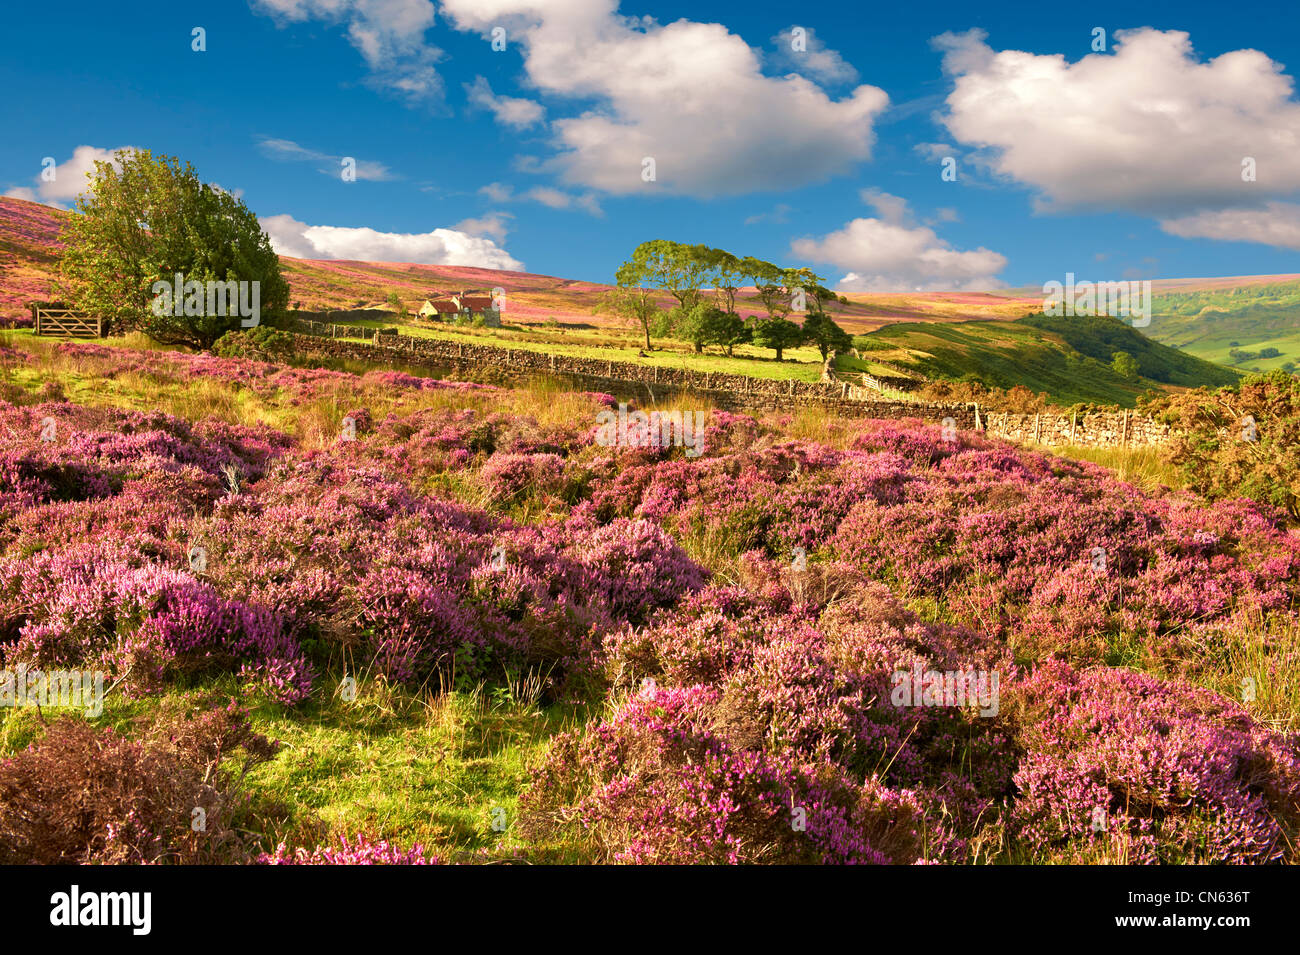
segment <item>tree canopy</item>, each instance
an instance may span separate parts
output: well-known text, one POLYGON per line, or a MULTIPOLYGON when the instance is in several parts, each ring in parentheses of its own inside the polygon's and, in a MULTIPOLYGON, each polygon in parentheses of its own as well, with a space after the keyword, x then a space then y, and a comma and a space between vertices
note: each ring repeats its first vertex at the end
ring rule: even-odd
POLYGON ((208 349, 226 332, 283 315, 288 305, 289 289, 279 270, 279 261, 256 217, 240 200, 217 187, 201 182, 190 164, 145 150, 120 150, 111 161, 97 161, 86 192, 79 198, 63 234, 65 244, 58 284, 59 294, 78 309, 106 318, 117 329, 142 331, 160 343, 208 349), (168 286, 165 303, 160 301, 162 283, 168 286))
POLYGON ((824 313, 827 306, 844 302, 822 284, 825 280, 808 268, 785 268, 752 256, 741 256, 701 244, 687 244, 659 239, 641 243, 617 272, 618 290, 606 296, 601 308, 632 319, 644 332, 648 349, 652 332, 691 342, 697 353, 710 344, 720 346, 729 356, 737 344, 760 341, 760 328, 778 320, 784 322, 762 331, 763 347, 773 347, 781 359, 784 349, 803 343, 805 330, 786 316, 806 313, 807 337, 819 346, 825 359, 829 349, 848 347, 849 337, 824 313), (737 313, 737 292, 746 285, 753 285, 767 318, 748 322, 737 313), (661 311, 652 292, 663 293, 676 301, 672 309, 661 311))

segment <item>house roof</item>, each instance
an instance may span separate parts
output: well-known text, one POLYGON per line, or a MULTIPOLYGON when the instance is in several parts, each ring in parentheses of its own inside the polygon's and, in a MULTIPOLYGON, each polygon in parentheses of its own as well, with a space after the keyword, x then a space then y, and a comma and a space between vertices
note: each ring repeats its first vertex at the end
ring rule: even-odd
POLYGON ((493 300, 491 296, 466 296, 462 298, 462 302, 466 308, 475 309, 490 309, 493 305, 493 300))

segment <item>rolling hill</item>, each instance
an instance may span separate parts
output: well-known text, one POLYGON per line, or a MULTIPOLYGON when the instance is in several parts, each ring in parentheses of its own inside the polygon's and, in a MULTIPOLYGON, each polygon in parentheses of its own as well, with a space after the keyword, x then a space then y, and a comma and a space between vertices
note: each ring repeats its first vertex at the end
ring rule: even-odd
POLYGON ((1294 369, 1300 362, 1300 276, 1276 276, 1277 281, 1173 290, 1157 294, 1149 334, 1152 338, 1205 359, 1249 371, 1266 371, 1278 368, 1294 369))
POLYGON ((1235 382, 1238 373, 1153 341, 1120 320, 1106 317, 1056 318, 1040 315, 1009 321, 981 321, 947 324, 925 323, 895 323, 854 339, 862 355, 931 378, 974 378, 987 385, 1004 388, 1022 385, 1035 392, 1046 392, 1055 404, 1091 403, 1135 406, 1137 396, 1150 389, 1226 385, 1235 382), (1125 351, 1137 361, 1138 377, 1127 378, 1110 366, 1114 352, 1125 351))
MULTIPOLYGON (((413 311, 432 293, 467 288, 505 288, 510 320, 523 323, 548 321, 610 324, 610 318, 592 313, 607 285, 537 274, 457 266, 341 260, 311 260, 281 256, 282 270, 291 287, 291 300, 307 310, 346 309, 384 302, 394 290, 413 311)), ((0 196, 0 318, 26 315, 28 301, 49 297, 60 245, 58 238, 66 212, 23 200, 0 196)), ((923 293, 849 293, 849 305, 839 307, 836 317, 849 332, 865 332, 899 321, 955 322, 982 319, 1014 319, 1037 307, 1039 299, 985 293, 931 292, 923 293)), ((738 295, 738 311, 745 315, 762 312, 751 288, 738 295)))
MULTIPOLYGON (((1237 278, 1156 280, 1156 315, 1146 337, 1118 320, 1025 316, 1041 308, 1041 291, 1032 288, 977 292, 850 293, 834 316, 868 354, 853 369, 879 372, 891 365, 928 377, 974 377, 999 388, 1018 384, 1049 394, 1056 403, 1090 402, 1132 405, 1137 395, 1150 388, 1228 384, 1238 375, 1201 359, 1253 368, 1278 367, 1300 355, 1300 276, 1254 276, 1237 278), (1115 351, 1126 351, 1138 361, 1139 377, 1128 379, 1110 367, 1115 351), (1240 354, 1266 347, 1278 349, 1276 358, 1239 358, 1240 354)), ((504 288, 507 320, 516 325, 584 325, 598 336, 615 321, 594 311, 608 285, 530 273, 446 265, 303 259, 281 256, 282 270, 291 287, 291 301, 310 311, 382 306, 393 291, 413 311, 428 296, 463 288, 504 288)), ((59 234, 68 213, 36 203, 0 196, 0 319, 26 316, 28 301, 50 297, 60 247, 59 234)), ((761 312, 752 290, 742 290, 736 303, 742 315, 761 312)))

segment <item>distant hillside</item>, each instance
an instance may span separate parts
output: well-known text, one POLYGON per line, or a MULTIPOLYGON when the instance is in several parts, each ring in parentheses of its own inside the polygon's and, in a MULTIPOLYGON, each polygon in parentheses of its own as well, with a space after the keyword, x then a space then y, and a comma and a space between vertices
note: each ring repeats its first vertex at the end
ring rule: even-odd
POLYGON ((1300 278, 1290 281, 1251 283, 1213 288, 1169 291, 1156 294, 1152 325, 1146 330, 1152 338, 1202 358, 1245 370, 1266 371, 1281 367, 1291 371, 1300 366, 1300 278))
POLYGON ((1022 385, 1035 392, 1046 392, 1055 404, 1100 403, 1134 407, 1137 396, 1150 389, 1226 385, 1238 380, 1236 373, 1153 341, 1120 320, 1106 317, 1056 318, 1038 315, 1013 321, 981 321, 949 324, 911 323, 891 325, 854 339, 857 346, 872 358, 934 378, 958 379, 975 378, 987 385, 1004 388, 1022 385), (1112 355, 1122 350, 1138 362, 1138 378, 1128 379, 1111 367, 1112 355))
MULTIPOLYGON (((282 269, 291 289, 291 300, 307 310, 342 309, 384 303, 393 291, 414 311, 430 294, 469 288, 505 288, 509 319, 524 323, 549 321, 610 324, 612 319, 592 312, 609 285, 522 272, 511 272, 459 266, 336 260, 309 260, 281 256, 282 269)), ((0 196, 0 318, 27 314, 27 301, 49 297, 59 247, 58 236, 67 213, 36 203, 0 196)), ((849 304, 834 309, 837 320, 850 332, 866 331, 899 321, 957 321, 1016 318, 1038 304, 1038 300, 1021 300, 1001 293, 927 292, 919 293, 850 293, 849 304)), ((738 296, 738 312, 748 315, 763 312, 753 289, 743 289, 738 296)))
POLYGON ((0 317, 19 317, 28 314, 28 301, 47 298, 61 247, 58 239, 66 213, 35 203, 0 197, 0 317))

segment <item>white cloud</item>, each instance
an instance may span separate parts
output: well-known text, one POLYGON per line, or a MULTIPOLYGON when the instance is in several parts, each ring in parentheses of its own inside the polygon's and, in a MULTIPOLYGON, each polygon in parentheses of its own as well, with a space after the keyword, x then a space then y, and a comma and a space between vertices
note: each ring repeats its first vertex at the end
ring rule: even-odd
POLYGON ((1090 207, 1136 212, 1164 218, 1235 205, 1253 205, 1300 190, 1300 103, 1293 96, 1293 81, 1276 62, 1257 50, 1235 50, 1203 63, 1194 51, 1187 32, 1144 29, 1116 32, 1113 53, 1087 55, 1072 64, 1063 56, 990 49, 982 31, 941 35, 932 42, 944 52, 944 69, 955 82, 942 120, 957 141, 979 148, 981 158, 996 172, 1038 189, 1040 209, 1090 207), (1243 158, 1257 160, 1258 182, 1242 182, 1243 158))
POLYGON ((75 146, 72 157, 53 166, 53 179, 47 182, 40 173, 33 177, 34 187, 15 187, 5 192, 8 196, 42 203, 57 208, 65 208, 87 189, 88 175, 94 173, 96 161, 114 162, 114 154, 120 150, 136 150, 131 146, 123 146, 116 149, 103 149, 87 145, 75 146))
POLYGON ((566 181, 614 194, 667 193, 704 197, 767 190, 787 190, 844 172, 871 155, 874 118, 887 107, 888 97, 880 88, 864 85, 834 101, 817 84, 802 76, 769 77, 762 74, 760 54, 722 25, 681 20, 661 26, 648 18, 619 17, 616 0, 444 0, 443 11, 459 29, 488 33, 494 26, 504 26, 512 42, 522 45, 527 81, 541 92, 589 104, 582 114, 551 122, 559 155, 545 165, 566 181), (655 182, 642 181, 643 158, 656 160, 655 182))
POLYGON ((443 56, 442 50, 424 42, 424 35, 435 23, 435 8, 431 0, 253 0, 253 10, 270 15, 281 25, 315 18, 346 25, 349 41, 361 54, 371 72, 370 84, 394 92, 413 104, 440 99, 443 93, 442 81, 433 67, 443 56))
POLYGON ((514 129, 524 129, 542 122, 545 112, 544 108, 537 102, 524 98, 495 95, 485 77, 477 76, 473 84, 464 84, 470 106, 489 111, 495 116, 498 122, 514 129))
MULTIPOLYGON (((318 168, 317 172, 336 178, 341 174, 343 156, 329 154, 310 149, 290 140, 270 138, 262 138, 258 143, 259 149, 270 158, 282 161, 303 161, 328 163, 318 168)), ((385 181, 397 178, 386 165, 373 161, 356 159, 355 173, 358 180, 385 181)))
POLYGON ((944 143, 918 143, 912 149, 932 162, 939 162, 948 157, 956 157, 960 151, 955 147, 944 143))
POLYGON ((1260 209, 1231 209, 1206 211, 1183 217, 1161 221, 1161 228, 1167 233, 1186 238, 1207 238, 1232 241, 1246 241, 1300 251, 1300 204, 1272 202, 1260 209))
POLYGON ((833 84, 853 82, 858 79, 858 71, 841 56, 837 51, 827 48, 811 27, 803 27, 803 50, 796 50, 794 46, 796 26, 793 26, 771 38, 776 51, 775 60, 777 64, 821 82, 833 84))
POLYGON ((604 215, 594 194, 589 193, 580 195, 575 195, 547 186, 536 186, 523 193, 522 197, 539 203, 553 209, 562 209, 579 208, 597 216, 604 215))
POLYGON ((513 218, 513 214, 506 212, 491 212, 481 217, 465 219, 450 227, 454 230, 473 235, 480 235, 489 236, 499 243, 503 242, 510 228, 510 224, 507 220, 513 218))
POLYGON ((422 234, 383 233, 369 228, 311 226, 283 214, 259 219, 278 254, 302 258, 355 260, 465 266, 522 271, 524 266, 491 239, 452 229, 438 229, 422 234))
POLYGON ((496 202, 507 202, 513 197, 513 187, 509 185, 498 182, 493 182, 481 187, 478 191, 489 198, 496 202))
POLYGON ((972 251, 954 250, 930 228, 911 224, 904 199, 880 191, 866 190, 861 197, 876 209, 878 218, 854 218, 842 228, 823 237, 798 239, 791 243, 792 254, 804 260, 833 265, 847 271, 836 287, 844 291, 982 290, 1003 286, 995 276, 1006 267, 1007 259, 1002 255, 982 247, 972 251))
POLYGON ((516 193, 513 185, 497 182, 493 182, 479 188, 478 192, 495 202, 530 201, 539 203, 553 209, 564 210, 576 208, 581 209, 595 216, 603 216, 603 211, 595 194, 591 193, 577 194, 569 193, 551 186, 534 186, 521 193, 516 193))

